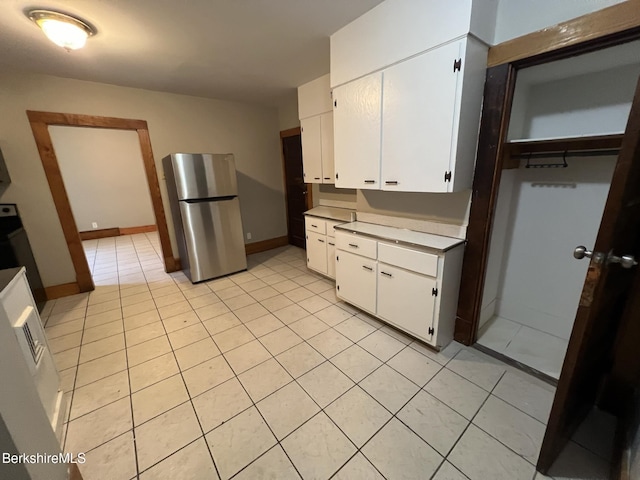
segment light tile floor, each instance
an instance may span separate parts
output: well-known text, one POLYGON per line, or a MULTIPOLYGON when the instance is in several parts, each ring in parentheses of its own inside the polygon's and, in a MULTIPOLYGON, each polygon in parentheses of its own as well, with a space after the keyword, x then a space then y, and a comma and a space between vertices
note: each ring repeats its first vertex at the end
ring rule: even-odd
POLYGON ((535 369, 555 379, 559 379, 569 341, 512 321, 502 317, 495 316, 484 325, 479 334, 478 343, 494 351, 535 369))
MULTIPOLYGON (((42 315, 61 376, 69 407, 64 442, 66 452, 87 452, 87 462, 80 467, 86 480, 173 479, 344 479, 527 480, 547 478, 535 473, 534 467, 555 389, 476 351, 454 343, 439 354, 335 298, 333 283, 307 271, 302 249, 287 247, 251 256, 247 272, 193 286, 182 273, 164 274, 156 234, 142 234, 84 242, 97 290, 47 303, 42 315)), ((588 442, 571 443, 556 469, 557 478, 607 478, 607 463, 599 449, 588 442)))

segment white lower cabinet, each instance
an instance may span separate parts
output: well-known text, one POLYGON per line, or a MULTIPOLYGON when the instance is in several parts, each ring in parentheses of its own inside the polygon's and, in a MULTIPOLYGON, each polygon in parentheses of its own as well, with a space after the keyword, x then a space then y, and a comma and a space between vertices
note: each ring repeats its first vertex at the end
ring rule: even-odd
POLYGON ((307 255, 307 266, 312 269, 322 273, 327 274, 327 251, 326 236, 309 231, 306 232, 307 255))
POLYGON ((377 315, 383 319, 408 332, 427 341, 431 342, 434 331, 434 311, 437 292, 437 284, 434 278, 412 272, 379 262, 377 289, 377 315))
POLYGON ((378 261, 341 250, 336 252, 336 283, 337 295, 347 301, 370 313, 376 314, 376 290, 377 262, 378 261))
POLYGON ((317 217, 307 216, 305 219, 305 223, 307 247, 307 267, 320 273, 332 279, 336 279, 336 263, 335 256, 336 246, 334 226, 338 225, 345 222, 321 219, 317 217))
POLYGON ((336 254, 335 239, 328 236, 327 241, 327 276, 333 279, 337 278, 336 277, 336 254))
POLYGON ((453 246, 450 250, 432 253, 416 248, 401 246, 392 240, 377 240, 341 230, 336 231, 336 293, 338 297, 376 316, 386 322, 438 348, 443 348, 453 340, 463 252, 462 242, 450 239, 453 246))

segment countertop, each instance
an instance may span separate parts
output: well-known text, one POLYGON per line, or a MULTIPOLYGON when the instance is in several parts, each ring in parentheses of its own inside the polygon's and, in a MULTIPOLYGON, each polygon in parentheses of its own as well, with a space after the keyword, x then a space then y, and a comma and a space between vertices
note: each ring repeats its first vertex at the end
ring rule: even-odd
POLYGON ((343 208, 323 206, 317 206, 305 212, 304 211, 304 215, 311 216, 333 220, 347 222, 351 222, 354 220, 355 210, 343 208))
POLYGON ((16 276, 23 267, 15 267, 17 268, 12 268, 0 270, 0 292, 2 292, 11 282, 16 276))
POLYGON ((465 243, 465 240, 455 238, 403 229, 356 221, 336 226, 335 229, 344 231, 355 234, 392 242, 408 246, 442 253, 465 243))

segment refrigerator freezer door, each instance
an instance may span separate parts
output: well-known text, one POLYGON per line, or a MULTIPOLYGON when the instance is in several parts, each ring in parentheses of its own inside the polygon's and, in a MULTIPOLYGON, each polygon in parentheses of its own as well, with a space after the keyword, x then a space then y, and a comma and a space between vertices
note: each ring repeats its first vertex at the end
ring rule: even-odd
POLYGON ((180 202, 180 209, 184 231, 186 254, 188 266, 183 264, 190 279, 195 283, 246 269, 247 265, 240 212, 239 199, 235 198, 216 201, 180 202))
POLYGON ((234 158, 232 154, 186 154, 179 153, 171 155, 171 159, 177 191, 178 200, 202 199, 237 195, 237 183, 234 158))

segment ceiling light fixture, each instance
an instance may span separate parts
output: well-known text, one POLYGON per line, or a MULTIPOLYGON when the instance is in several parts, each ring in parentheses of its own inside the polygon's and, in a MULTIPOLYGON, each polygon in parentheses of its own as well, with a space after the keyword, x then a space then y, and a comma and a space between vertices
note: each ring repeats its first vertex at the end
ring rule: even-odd
POLYGON ((55 44, 64 48, 68 51, 81 48, 85 45, 86 41, 89 36, 95 35, 96 30, 86 22, 75 17, 59 12, 49 10, 37 9, 26 12, 28 18, 38 25, 49 39, 55 44))

